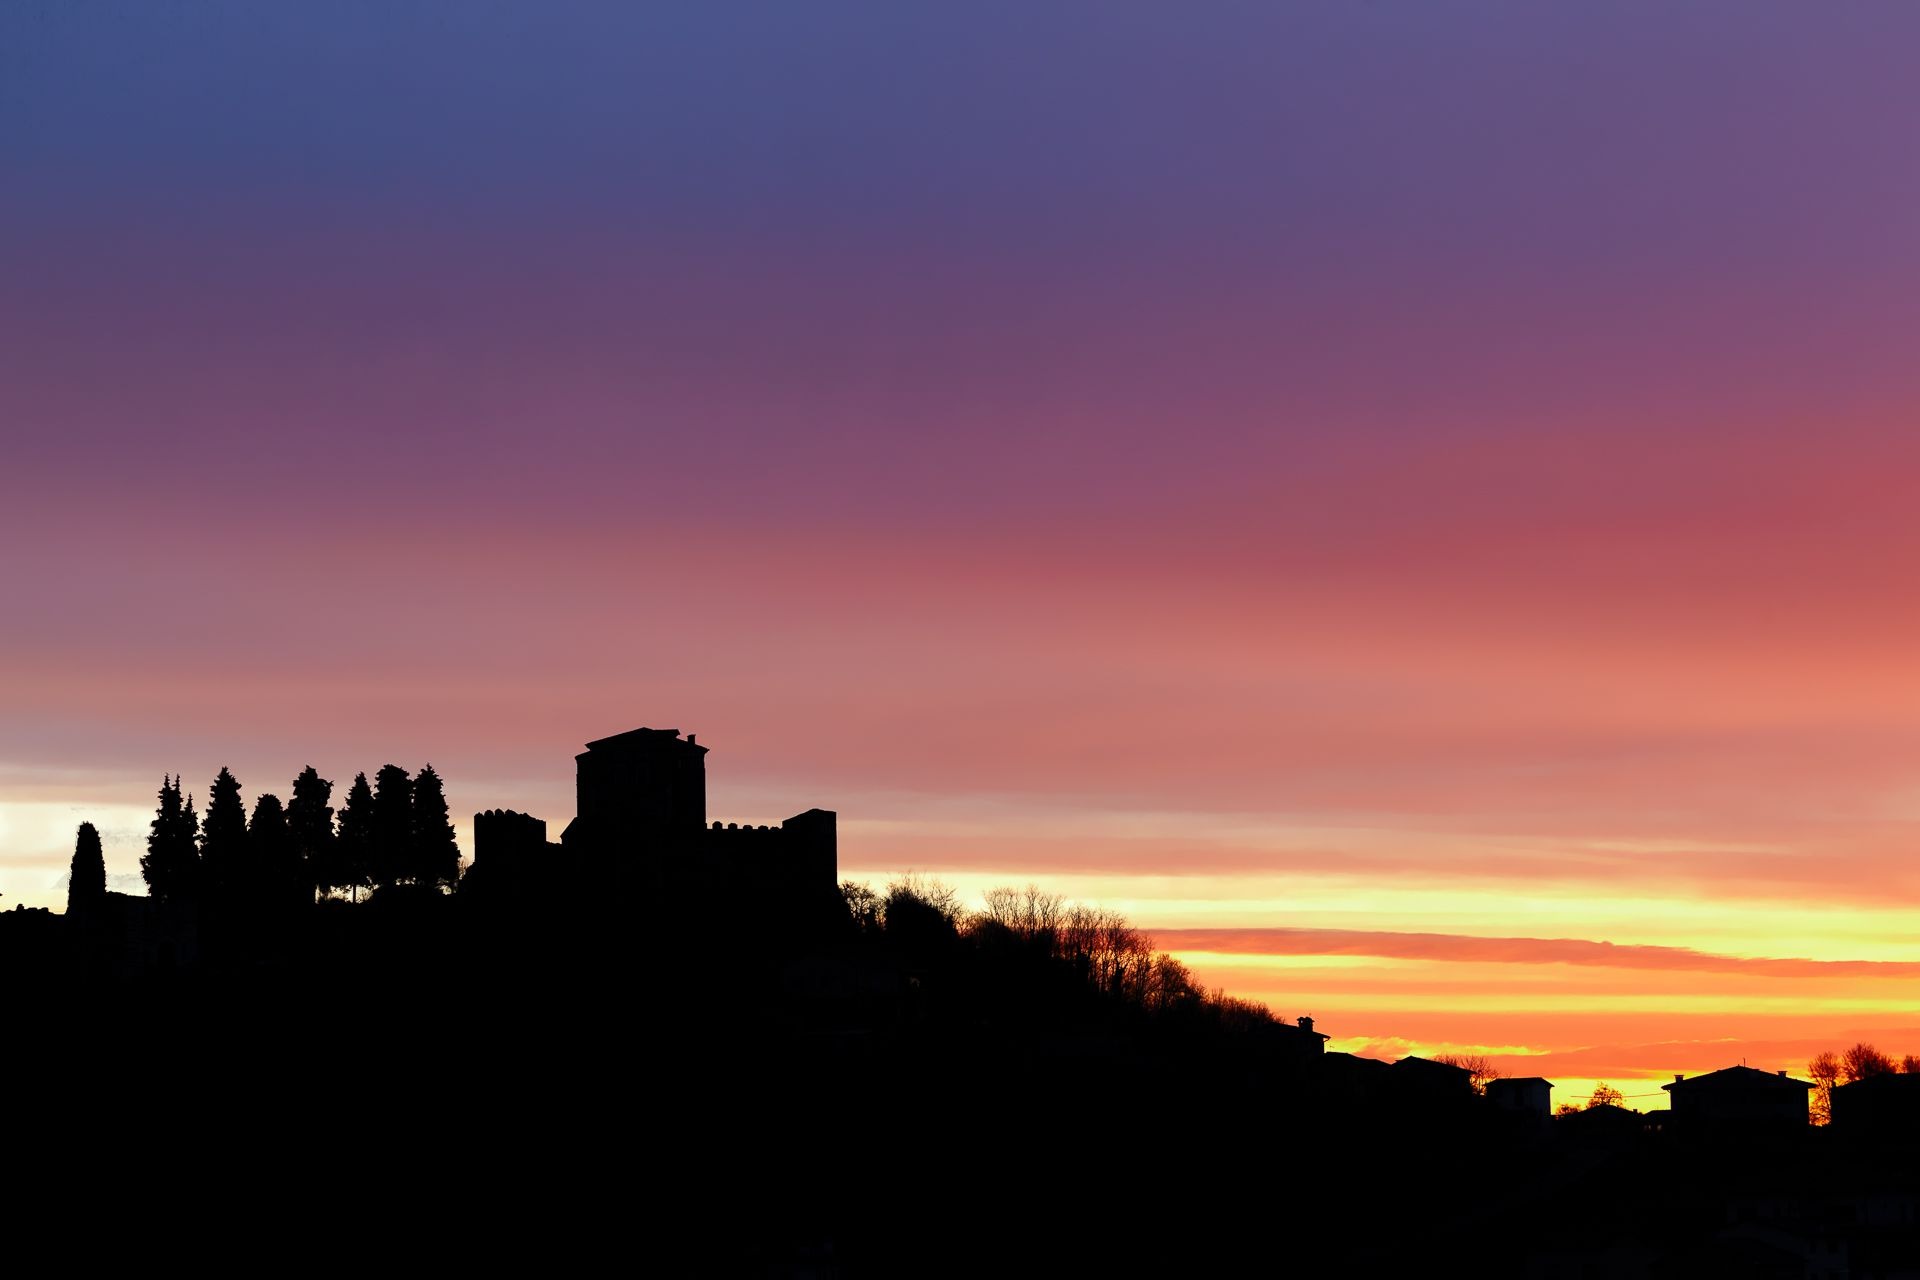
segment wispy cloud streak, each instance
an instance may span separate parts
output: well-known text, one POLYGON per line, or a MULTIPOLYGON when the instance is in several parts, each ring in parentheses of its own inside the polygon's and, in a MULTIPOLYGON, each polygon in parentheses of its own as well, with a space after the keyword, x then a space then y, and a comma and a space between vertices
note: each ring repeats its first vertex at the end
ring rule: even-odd
POLYGON ((1366 956, 1408 960, 1535 965, 1558 964, 1623 969, 1749 974, 1777 978, 1830 979, 1920 977, 1920 961, 1827 960, 1726 955, 1673 946, 1633 945, 1569 938, 1489 937, 1453 934, 1282 928, 1254 929, 1185 929, 1155 929, 1156 944, 1175 952, 1205 952, 1225 956, 1366 956))

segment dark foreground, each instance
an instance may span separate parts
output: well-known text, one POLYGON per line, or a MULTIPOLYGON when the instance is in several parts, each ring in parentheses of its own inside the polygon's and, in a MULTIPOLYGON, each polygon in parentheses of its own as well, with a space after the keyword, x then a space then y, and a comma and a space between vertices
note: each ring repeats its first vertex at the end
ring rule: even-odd
POLYGON ((1621 1133, 1580 1135, 1504 1122, 1478 1105, 1352 1095, 1249 1038, 1129 1017, 1103 1005, 1022 1001, 1001 986, 1038 981, 1031 971, 967 976, 850 933, 770 925, 634 932, 615 919, 464 913, 450 900, 315 912, 282 936, 183 972, 114 978, 9 958, 0 1154, 13 1250, 102 1265, 301 1267, 336 1260, 386 1266, 658 1270, 668 1274, 876 1276, 1001 1273, 1376 1274, 1395 1268, 1523 1276, 1877 1276, 1920 1273, 1912 1145, 1902 1135, 1621 1133))

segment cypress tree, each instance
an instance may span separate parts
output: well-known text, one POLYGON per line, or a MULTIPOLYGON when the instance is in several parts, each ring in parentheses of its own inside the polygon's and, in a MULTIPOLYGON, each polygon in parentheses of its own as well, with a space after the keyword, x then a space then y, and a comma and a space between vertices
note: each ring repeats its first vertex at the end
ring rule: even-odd
POLYGON ((247 817, 241 797, 240 785, 227 768, 222 767, 210 789, 209 803, 200 840, 201 865, 209 897, 224 901, 246 896, 247 887, 247 817))
POLYGON ((410 877, 409 861, 412 848, 412 823, 411 778, 405 770, 389 763, 378 771, 374 783, 372 838, 370 879, 378 888, 410 877))
POLYGON ((83 823, 78 827, 75 851, 71 861, 68 891, 67 914, 73 916, 88 915, 103 903, 106 891, 103 853, 97 829, 90 823, 83 823))
POLYGON ((198 822, 189 804, 184 805, 178 778, 163 778, 157 813, 150 826, 146 852, 139 861, 151 897, 163 900, 177 900, 193 896, 198 882, 199 854, 196 843, 198 822))
POLYGON ((337 878, 333 887, 351 889, 357 902, 358 890, 368 883, 372 861, 374 797, 364 771, 355 775, 339 817, 339 825, 334 847, 337 878))
POLYGON ((412 843, 410 869, 417 884, 452 885, 459 877, 459 853, 440 777, 429 764, 421 770, 412 782, 412 843))
POLYGON ((265 793, 258 797, 247 832, 246 893, 250 908, 275 912, 296 899, 302 877, 282 804, 276 795, 265 793))
POLYGON ((330 800, 333 783, 320 777, 312 766, 308 766, 294 779, 290 801, 286 809, 286 819, 292 842, 294 855, 308 889, 323 892, 345 885, 338 864, 336 841, 330 800))

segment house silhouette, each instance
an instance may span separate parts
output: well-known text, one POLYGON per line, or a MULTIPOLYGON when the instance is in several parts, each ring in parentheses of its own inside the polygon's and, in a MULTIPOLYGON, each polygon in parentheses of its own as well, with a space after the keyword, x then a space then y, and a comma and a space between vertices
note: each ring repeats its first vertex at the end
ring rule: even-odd
POLYGON ((1808 1094, 1815 1085, 1789 1077, 1785 1071, 1768 1072, 1739 1064, 1692 1078, 1678 1074, 1672 1083, 1661 1086, 1670 1096, 1673 1123, 1683 1129, 1695 1132, 1710 1128, 1755 1130, 1804 1129, 1808 1123, 1808 1094))
POLYGON ((1487 1082, 1485 1092, 1488 1102, 1496 1111, 1521 1117, 1523 1122, 1534 1127, 1544 1129, 1550 1117, 1552 1082, 1540 1077, 1501 1077, 1487 1082))
POLYGON ((1831 1122, 1837 1132, 1911 1141, 1920 1134, 1920 1074, 1900 1073, 1871 1076, 1834 1087, 1831 1094, 1831 1122))

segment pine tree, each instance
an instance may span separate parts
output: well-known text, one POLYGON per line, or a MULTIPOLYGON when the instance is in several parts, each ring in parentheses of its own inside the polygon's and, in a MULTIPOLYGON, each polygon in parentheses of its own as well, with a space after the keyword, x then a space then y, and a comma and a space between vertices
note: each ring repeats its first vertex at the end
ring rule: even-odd
POLYGON ((330 800, 333 783, 320 777, 312 766, 308 766, 294 780, 286 817, 296 859, 309 889, 324 892, 345 885, 338 865, 337 846, 330 800))
POLYGON ((177 827, 180 809, 180 796, 169 775, 164 775, 156 814, 151 822, 146 851, 140 858, 142 876, 148 887, 149 896, 158 899, 169 897, 171 891, 168 840, 177 827))
POLYGON ((411 778, 405 770, 389 763, 377 771, 374 786, 369 878, 377 888, 410 878, 410 855, 412 847, 411 778))
POLYGON ((157 813, 150 826, 146 852, 139 862, 151 897, 163 900, 177 900, 192 897, 197 889, 199 856, 196 840, 198 822, 189 805, 184 807, 178 778, 163 778, 157 813))
POLYGON ((459 853, 440 777, 429 764, 421 770, 412 782, 412 843, 410 865, 413 879, 418 883, 434 885, 452 885, 459 877, 459 853))
POLYGON ((375 801, 365 773, 357 773, 339 815, 339 825, 334 847, 337 876, 334 887, 351 890, 357 902, 358 890, 368 884, 372 859, 375 801))
POLYGON ((240 785, 227 768, 222 767, 210 789, 209 803, 200 837, 201 866, 209 898, 224 902, 245 896, 247 875, 247 817, 241 796, 240 785))
POLYGON ((98 831, 92 823, 83 823, 78 827, 75 851, 71 860, 68 892, 67 915, 78 916, 88 915, 104 902, 106 890, 103 853, 98 831))
MULTIPOLYGON (((178 837, 184 863, 192 869, 187 879, 187 893, 193 897, 203 893, 206 881, 204 864, 200 851, 201 821, 197 813, 193 795, 188 793, 182 806, 178 837)), ((175 789, 178 794, 180 778, 176 774, 175 789)))

